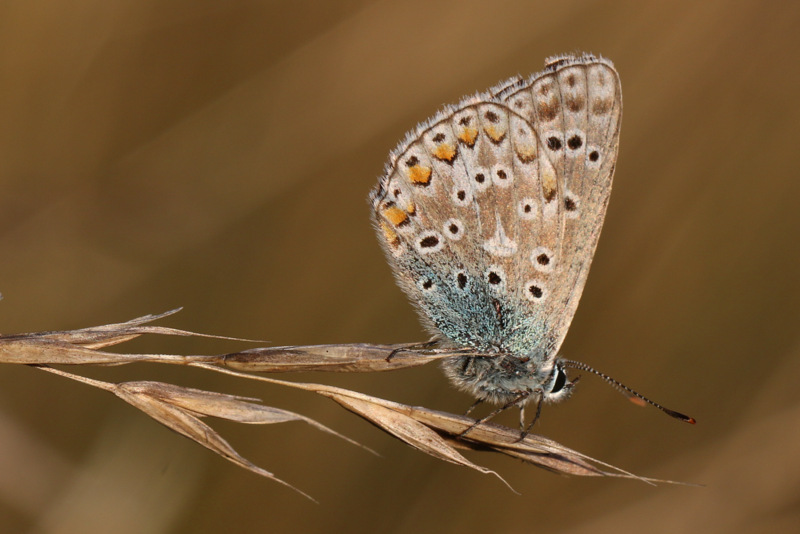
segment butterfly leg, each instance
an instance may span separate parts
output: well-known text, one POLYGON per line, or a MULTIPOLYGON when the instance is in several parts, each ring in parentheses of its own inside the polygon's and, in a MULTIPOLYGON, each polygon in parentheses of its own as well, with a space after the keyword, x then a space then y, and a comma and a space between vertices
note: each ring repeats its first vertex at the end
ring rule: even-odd
POLYGON ((435 338, 434 338, 426 342, 403 345, 392 350, 389 354, 385 359, 388 364, 396 354, 406 351, 413 352, 419 350, 425 350, 431 348, 439 341, 435 338))
POLYGON ((524 418, 522 418, 522 410, 521 413, 521 418, 520 425, 521 434, 518 442, 524 440, 526 436, 530 433, 533 427, 540 417, 542 405, 542 399, 541 394, 538 398, 536 412, 534 417, 530 424, 522 431, 524 424, 524 418))
POLYGON ((479 399, 475 402, 465 411, 464 416, 468 416, 476 407, 483 403, 483 400, 479 399))
POLYGON ((489 414, 480 419, 477 420, 465 430, 463 432, 459 433, 457 437, 464 437, 476 427, 485 422, 490 420, 502 412, 526 399, 531 393, 526 391, 520 393, 510 401, 501 407, 493 411, 489 414))

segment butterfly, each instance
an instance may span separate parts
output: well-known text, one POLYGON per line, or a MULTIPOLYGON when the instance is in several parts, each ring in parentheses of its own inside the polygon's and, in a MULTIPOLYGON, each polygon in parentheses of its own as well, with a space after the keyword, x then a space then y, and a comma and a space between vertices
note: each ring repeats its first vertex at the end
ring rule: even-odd
POLYGON ((479 400, 501 405, 503 409, 537 401, 537 419, 542 403, 567 399, 574 386, 565 369, 571 367, 598 373, 634 398, 652 402, 584 364, 557 356, 580 300, 608 206, 619 143, 622 99, 619 75, 610 61, 589 54, 550 58, 543 71, 528 78, 515 77, 444 109, 409 133, 394 151, 370 198, 374 226, 400 288, 407 294, 439 349, 454 353, 443 361, 443 368, 450 381, 479 400))

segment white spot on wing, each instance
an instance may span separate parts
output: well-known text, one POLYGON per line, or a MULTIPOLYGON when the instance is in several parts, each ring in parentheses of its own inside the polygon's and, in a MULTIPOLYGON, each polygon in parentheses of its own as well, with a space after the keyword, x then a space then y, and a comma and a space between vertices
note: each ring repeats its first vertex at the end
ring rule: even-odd
POLYGON ((419 253, 423 255, 439 252, 444 246, 444 239, 438 232, 432 231, 428 231, 420 233, 416 238, 416 248, 419 253))
POLYGON ((493 237, 484 242, 483 247, 489 253, 496 256, 507 257, 513 255, 517 249, 517 244, 506 235, 503 228, 499 213, 496 216, 496 231, 493 237))
POLYGON ((535 269, 541 272, 551 272, 555 265, 556 259, 552 251, 546 247, 539 246, 534 249, 531 254, 530 259, 535 269))
POLYGON ((537 208, 536 201, 532 198, 528 197, 523 199, 518 203, 517 210, 519 216, 524 219, 535 219, 537 216, 537 208))
POLYGON ((459 240, 463 237, 464 233, 464 225, 460 220, 455 218, 451 218, 446 221, 443 226, 444 234, 449 238, 455 241, 459 240))
POLYGON ((548 293, 546 286, 542 281, 533 279, 535 280, 528 280, 524 285, 523 290, 526 298, 533 302, 541 302, 547 299, 548 293))

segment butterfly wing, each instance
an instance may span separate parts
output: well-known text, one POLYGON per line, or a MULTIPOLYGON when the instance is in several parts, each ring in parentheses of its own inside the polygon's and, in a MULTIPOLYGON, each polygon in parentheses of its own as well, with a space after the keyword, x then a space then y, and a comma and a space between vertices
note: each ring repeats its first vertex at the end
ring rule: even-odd
MULTIPOLYGON (((558 229, 548 228, 548 232, 558 232, 554 254, 539 277, 545 286, 546 300, 532 310, 529 331, 535 334, 539 325, 545 325, 544 335, 536 340, 540 352, 554 357, 564 339, 581 297, 606 213, 618 149, 622 107, 621 89, 618 74, 609 61, 591 56, 557 58, 550 63, 546 72, 514 87, 507 88, 495 96, 524 118, 538 135, 545 156, 554 166, 557 179, 558 229)), ((535 265, 544 259, 535 248, 530 259, 535 265)))
POLYGON ((483 350, 539 355, 540 360, 554 358, 577 307, 605 214, 617 150, 621 104, 618 76, 609 62, 589 56, 563 59, 528 80, 513 79, 487 93, 477 95, 443 111, 416 129, 393 151, 389 166, 370 197, 375 225, 400 287, 409 295, 427 326, 452 344, 483 350))

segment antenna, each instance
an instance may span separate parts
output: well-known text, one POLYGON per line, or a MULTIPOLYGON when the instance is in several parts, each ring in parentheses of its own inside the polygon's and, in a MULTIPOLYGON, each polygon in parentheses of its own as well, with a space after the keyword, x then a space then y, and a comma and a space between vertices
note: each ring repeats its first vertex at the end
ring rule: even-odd
POLYGON ((591 367, 584 363, 570 360, 561 359, 560 363, 569 368, 574 368, 592 373, 600 377, 628 398, 632 403, 642 406, 648 404, 658 409, 672 417, 691 424, 696 424, 696 420, 693 418, 678 412, 669 409, 651 400, 618 381, 591 367))

